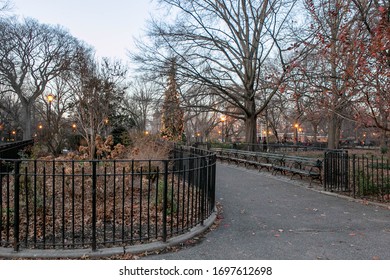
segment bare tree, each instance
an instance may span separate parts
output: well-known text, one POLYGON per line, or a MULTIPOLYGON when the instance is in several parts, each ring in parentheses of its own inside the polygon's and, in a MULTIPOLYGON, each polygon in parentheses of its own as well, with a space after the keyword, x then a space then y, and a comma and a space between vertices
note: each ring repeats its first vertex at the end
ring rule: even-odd
POLYGON ((52 26, 41 24, 35 20, 31 19, 26 19, 21 22, 14 18, 10 19, 3 19, 0 23, 0 83, 5 87, 7 91, 11 92, 18 97, 23 109, 22 125, 23 133, 23 139, 30 139, 32 135, 32 109, 37 98, 44 93, 49 82, 59 75, 63 71, 68 70, 74 57, 78 45, 78 41, 59 26, 52 26))
POLYGON ((94 59, 92 53, 88 50, 80 49, 78 55, 78 66, 76 70, 78 71, 72 85, 74 94, 74 101, 73 116, 77 124, 77 129, 86 141, 88 146, 88 153, 91 159, 95 158, 96 154, 96 137, 102 134, 103 130, 112 120, 118 103, 120 103, 124 94, 125 87, 122 83, 125 76, 126 70, 120 62, 116 61, 111 61, 105 58, 100 63, 94 59))
POLYGON ((356 102, 355 111, 357 121, 367 127, 371 127, 380 129, 382 133, 381 140, 381 145, 385 146, 387 135, 390 130, 390 52, 390 1, 386 0, 367 1, 365 0, 352 0, 357 16, 356 15, 357 22, 356 27, 363 31, 360 36, 357 42, 357 48, 363 50, 363 54, 360 58, 358 71, 356 71, 356 78, 358 81, 358 87, 362 95, 360 102, 356 102))
MULTIPOLYGON (((150 36, 155 42, 154 46, 140 44, 140 53, 132 57, 137 61, 142 63, 143 67, 156 72, 164 68, 165 61, 172 56, 177 57, 177 74, 182 87, 182 94, 186 95, 184 84, 189 88, 196 85, 208 90, 196 93, 196 98, 209 98, 211 94, 218 97, 220 104, 225 102, 225 108, 236 108, 232 111, 222 112, 230 117, 242 119, 245 123, 246 142, 256 143, 256 117, 263 112, 286 78, 296 58, 291 54, 287 60, 286 54, 295 52, 296 48, 291 45, 284 47, 288 41, 283 29, 297 1, 291 0, 237 1, 225 0, 161 0, 162 3, 174 8, 178 15, 176 21, 172 24, 166 24, 155 21, 150 26, 150 36), (263 102, 259 103, 258 94, 263 94, 263 102)), ((209 104, 209 110, 215 109, 215 104, 209 104)))
POLYGON ((8 0, 1 0, 0 3, 0 16, 4 13, 8 12, 8 11, 12 10, 13 7, 10 1, 8 0))
POLYGON ((307 58, 309 62, 302 67, 307 79, 306 81, 311 88, 312 93, 318 95, 317 102, 321 99, 322 105, 326 109, 326 113, 328 128, 328 148, 332 149, 338 148, 341 132, 342 123, 348 114, 348 109, 356 97, 355 78, 354 73, 359 65, 360 49, 356 47, 357 38, 361 30, 353 28, 355 20, 351 5, 352 1, 330 0, 305 0, 307 10, 311 18, 309 26, 314 35, 313 47, 315 46, 312 55, 307 58))
POLYGON ((12 131, 18 132, 21 124, 20 119, 21 108, 17 97, 8 92, 4 90, 1 90, 0 99, 0 142, 8 138, 9 139, 12 131))
POLYGON ((143 132, 147 130, 149 117, 157 104, 159 99, 159 94, 163 91, 157 83, 151 81, 148 77, 144 76, 139 76, 134 79, 133 83, 129 86, 129 96, 124 101, 126 104, 125 112, 126 112, 131 116, 134 121, 139 132, 143 132))
POLYGON ((47 88, 49 89, 53 99, 50 103, 47 99, 47 96, 41 95, 35 107, 39 114, 38 129, 39 138, 44 140, 49 152, 56 156, 60 154, 65 146, 68 134, 71 130, 72 123, 67 116, 71 113, 71 109, 73 106, 73 93, 72 89, 69 85, 70 76, 68 72, 64 72, 64 73, 52 80, 47 88))

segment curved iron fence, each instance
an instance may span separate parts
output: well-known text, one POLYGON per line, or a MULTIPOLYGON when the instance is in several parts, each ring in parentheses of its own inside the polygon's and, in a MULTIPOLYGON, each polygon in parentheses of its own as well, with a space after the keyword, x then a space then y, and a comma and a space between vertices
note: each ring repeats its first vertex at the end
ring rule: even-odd
POLYGON ((216 158, 214 154, 194 149, 175 150, 174 156, 167 160, 95 160, 91 161, 69 160, 0 160, 0 241, 2 247, 13 247, 15 252, 25 248, 32 249, 59 249, 90 248, 94 250, 105 247, 131 245, 159 240, 165 241, 171 237, 185 232, 207 219, 215 209, 215 186, 216 158))
POLYGON ((383 156, 349 154, 348 151, 342 150, 333 150, 325 152, 324 185, 324 189, 328 191, 340 192, 354 197, 384 202, 390 202, 390 161, 388 157, 383 156))
POLYGON ((19 152, 24 149, 34 144, 34 140, 30 138, 30 140, 19 141, 15 142, 7 142, 3 144, 0 144, 0 158, 15 159, 20 158, 19 152))

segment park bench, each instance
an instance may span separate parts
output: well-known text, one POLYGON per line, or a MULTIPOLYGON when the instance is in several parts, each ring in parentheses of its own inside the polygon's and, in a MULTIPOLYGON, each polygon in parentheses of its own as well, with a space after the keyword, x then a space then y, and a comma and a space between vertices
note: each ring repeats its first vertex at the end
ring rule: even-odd
POLYGON ((277 166, 282 165, 284 155, 280 154, 274 154, 262 152, 255 152, 242 150, 226 149, 219 150, 215 150, 218 159, 222 161, 226 161, 230 163, 234 162, 236 165, 244 164, 246 168, 248 166, 253 166, 260 169, 265 168, 269 171, 274 167, 272 166, 277 166))
POLYGON ((313 180, 317 180, 322 184, 322 174, 321 176, 322 168, 322 160, 316 158, 312 158, 293 156, 285 156, 283 164, 278 166, 273 166, 273 173, 275 174, 279 172, 285 175, 287 173, 291 174, 291 180, 295 175, 299 175, 302 180, 303 176, 310 178, 310 186, 313 180))
POLYGON ((275 167, 276 166, 278 166, 283 165, 284 159, 284 155, 282 154, 275 154, 271 153, 259 152, 257 155, 256 161, 253 161, 249 163, 259 168, 260 171, 262 168, 266 168, 269 171, 275 167))
POLYGON ((280 154, 272 153, 258 152, 230 149, 216 149, 215 151, 219 160, 237 164, 237 165, 244 164, 245 167, 252 166, 259 169, 265 168, 269 171, 272 171, 273 176, 279 172, 284 175, 291 174, 291 180, 295 175, 299 175, 302 180, 303 176, 310 178, 310 186, 313 180, 317 180, 322 184, 322 161, 318 159, 280 154))
POLYGON ((240 162, 244 162, 244 160, 239 154, 240 151, 239 150, 231 149, 215 149, 214 151, 216 152, 217 158, 218 159, 222 162, 222 161, 226 161, 230 163, 232 162, 236 162, 237 164, 240 162))

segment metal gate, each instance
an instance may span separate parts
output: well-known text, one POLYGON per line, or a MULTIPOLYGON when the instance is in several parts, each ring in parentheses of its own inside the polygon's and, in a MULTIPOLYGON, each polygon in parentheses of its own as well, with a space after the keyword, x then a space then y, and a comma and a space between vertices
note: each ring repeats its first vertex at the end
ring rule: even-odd
POLYGON ((331 150, 325 152, 324 159, 324 189, 327 191, 349 191, 349 163, 348 165, 349 160, 348 151, 342 150, 331 150))

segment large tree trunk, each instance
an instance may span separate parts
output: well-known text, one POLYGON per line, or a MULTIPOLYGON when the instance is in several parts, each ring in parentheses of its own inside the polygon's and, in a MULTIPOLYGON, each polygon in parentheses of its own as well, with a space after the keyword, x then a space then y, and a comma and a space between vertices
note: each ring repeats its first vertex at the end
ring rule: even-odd
POLYGON ((28 140, 32 138, 32 124, 31 119, 32 103, 23 103, 22 101, 23 113, 23 122, 22 126, 23 132, 23 140, 28 140))
POLYGON ((255 115, 247 116, 247 117, 245 121, 245 138, 247 143, 249 144, 250 150, 254 150, 254 146, 257 142, 257 130, 256 119, 257 119, 255 115))
POLYGON ((313 143, 317 143, 318 141, 318 124, 316 124, 312 123, 313 131, 313 136, 314 140, 313 138, 313 143))
POLYGON ((246 102, 246 106, 247 110, 245 122, 245 139, 248 144, 250 148, 250 150, 254 150, 254 146, 257 142, 257 115, 255 114, 256 110, 256 105, 254 100, 253 99, 251 100, 247 100, 246 102))
POLYGON ((339 144, 341 128, 341 121, 339 117, 337 116, 335 112, 331 112, 329 115, 328 125, 329 123, 328 132, 328 149, 337 149, 339 148, 339 144))

